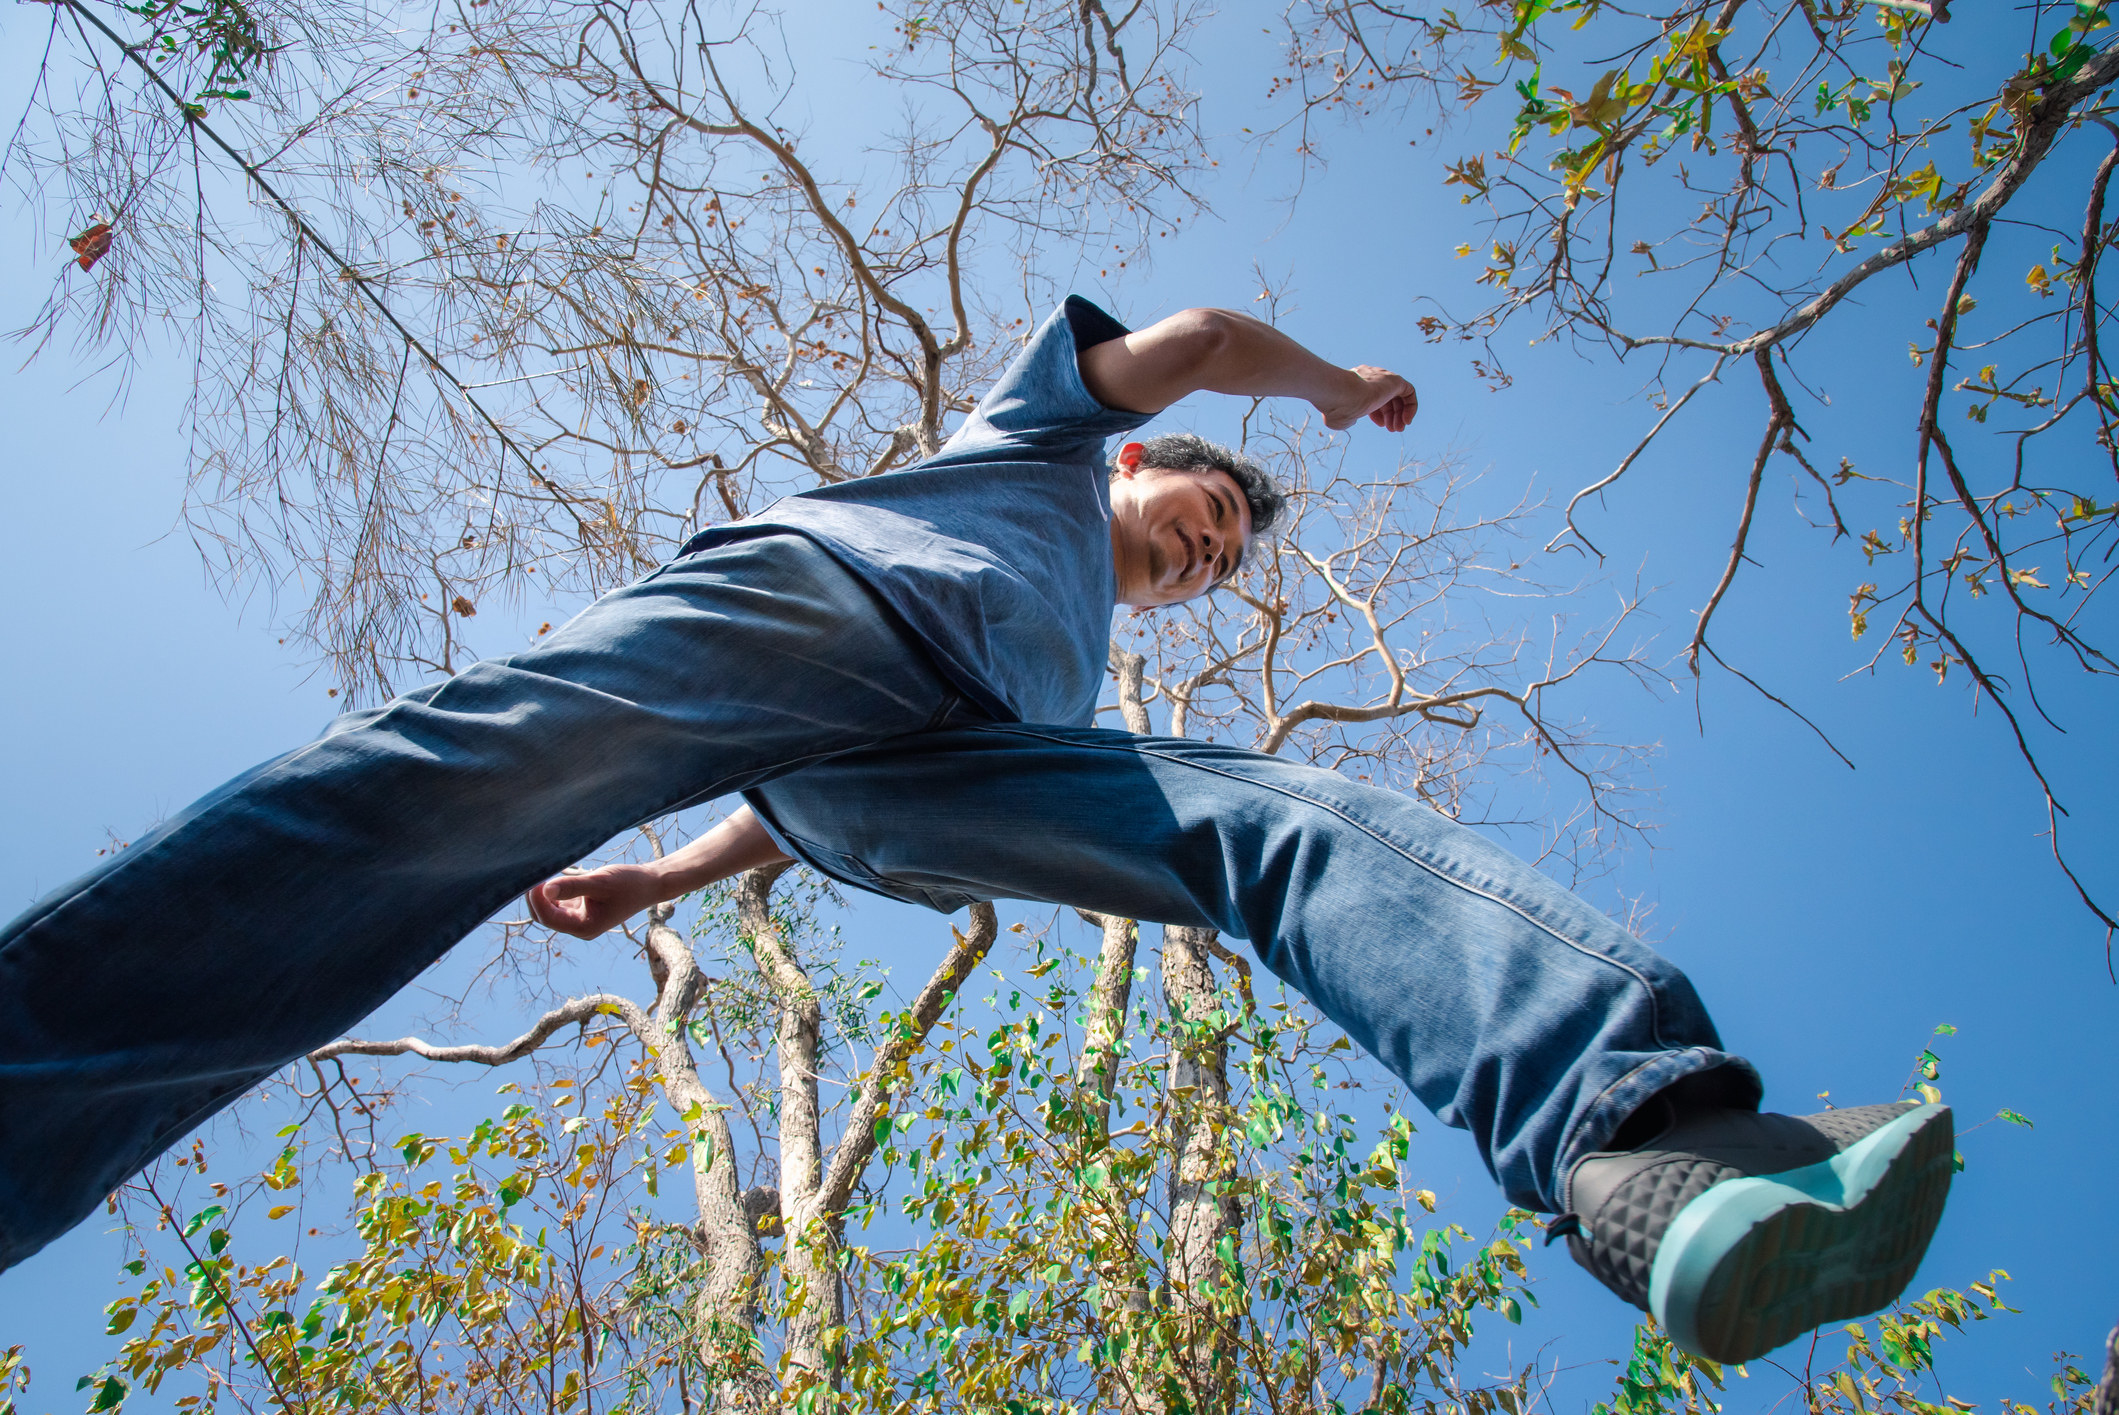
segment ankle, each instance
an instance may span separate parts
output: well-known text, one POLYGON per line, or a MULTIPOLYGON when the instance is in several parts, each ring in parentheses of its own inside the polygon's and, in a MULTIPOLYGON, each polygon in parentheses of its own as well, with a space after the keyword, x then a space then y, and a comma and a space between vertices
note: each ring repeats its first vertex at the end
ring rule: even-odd
POLYGON ((1641 1148, 1701 1112, 1718 1109, 1756 1111, 1760 1097, 1755 1077, 1746 1070, 1731 1065, 1688 1074, 1653 1095, 1621 1122, 1604 1148, 1610 1151, 1628 1151, 1641 1148))

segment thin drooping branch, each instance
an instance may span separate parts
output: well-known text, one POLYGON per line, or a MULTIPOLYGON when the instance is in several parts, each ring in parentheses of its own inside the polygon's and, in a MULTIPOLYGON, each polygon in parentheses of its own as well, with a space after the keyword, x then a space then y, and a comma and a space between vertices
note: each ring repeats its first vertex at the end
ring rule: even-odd
POLYGON ((532 481, 562 502, 586 535, 588 528, 568 496, 542 474, 528 452, 505 430, 465 383, 392 311, 372 282, 313 227, 304 214, 276 188, 250 160, 206 121, 202 106, 186 101, 143 56, 144 45, 129 45, 78 0, 59 0, 116 46, 173 105, 188 128, 202 134, 244 173, 245 177, 275 205, 304 240, 328 257, 342 278, 352 282, 360 294, 402 339, 407 349, 418 352, 426 367, 446 381, 521 465, 532 481))
POLYGON ((1565 529, 1554 535, 1544 548, 1548 553, 1554 550, 1571 534, 1602 561, 1603 554, 1580 529, 1574 519, 1575 509, 1586 499, 1603 491, 1616 483, 1683 408, 1701 389, 1716 381, 1729 355, 1719 354, 1707 372, 1666 408, 1656 422, 1607 476, 1575 492, 1564 511, 1565 529))
POLYGON ((1791 425, 1794 419, 1771 366, 1772 348, 1761 347, 1754 356, 1769 398, 1769 418, 1749 475, 1741 514, 1723 574, 1700 612, 1687 651, 1687 663, 1696 678, 1699 673, 1699 656, 1713 615, 1732 584, 1743 561, 1767 461, 1784 430, 1791 425))
POLYGON ((852 1192, 876 1150, 875 1125, 890 1114, 891 1104, 909 1082, 909 1065, 964 982, 989 953, 1000 929, 992 904, 979 902, 971 907, 969 934, 952 929, 953 945, 917 997, 888 1042, 875 1055, 819 1190, 819 1208, 833 1214, 842 1213, 851 1201, 852 1192))

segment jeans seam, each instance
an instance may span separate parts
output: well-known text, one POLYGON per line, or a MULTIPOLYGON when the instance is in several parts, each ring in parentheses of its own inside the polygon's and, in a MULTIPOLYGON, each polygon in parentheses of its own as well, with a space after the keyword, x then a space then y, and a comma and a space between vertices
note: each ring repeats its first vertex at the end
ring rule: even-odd
MULTIPOLYGON (((1633 978, 1646 994, 1651 1011, 1653 1040, 1668 1051, 1676 1051, 1663 1036, 1661 1002, 1653 984, 1637 969, 1573 939, 1510 900, 1455 877, 1332 804, 1311 798, 1271 782, 1250 782, 1282 796, 1332 814, 1432 876, 1460 890, 1503 907, 1583 956, 1618 970, 1633 978)), ((1162 760, 1208 772, 1230 780, 1245 780, 1210 765, 1148 746, 1145 737, 1123 745, 1085 742, 1054 736, 1023 725, 1001 724, 992 729, 1073 746, 1154 756, 1162 760)))

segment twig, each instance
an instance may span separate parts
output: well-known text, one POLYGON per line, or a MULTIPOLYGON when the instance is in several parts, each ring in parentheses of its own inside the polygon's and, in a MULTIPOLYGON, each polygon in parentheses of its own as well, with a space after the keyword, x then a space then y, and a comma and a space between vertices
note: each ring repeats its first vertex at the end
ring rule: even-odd
POLYGON ((244 155, 208 124, 198 106, 188 102, 129 44, 78 0, 59 0, 107 38, 175 105, 187 125, 199 132, 243 170, 247 177, 277 205, 303 238, 322 250, 353 283, 360 294, 432 369, 449 382, 523 466, 535 483, 557 496, 586 535, 590 526, 573 507, 572 499, 539 471, 530 457, 465 385, 389 308, 355 266, 338 252, 244 155))
POLYGON ((1704 646, 1710 620, 1733 581, 1743 559, 1766 463, 1783 428, 1793 422, 1792 414, 1771 368, 1771 347, 1757 349, 1755 357, 1768 393, 1771 410, 1765 434, 1756 453, 1749 477, 1743 509, 1723 575, 1700 613, 1687 653, 1688 664, 1696 678, 1699 674, 1699 654, 1704 646))

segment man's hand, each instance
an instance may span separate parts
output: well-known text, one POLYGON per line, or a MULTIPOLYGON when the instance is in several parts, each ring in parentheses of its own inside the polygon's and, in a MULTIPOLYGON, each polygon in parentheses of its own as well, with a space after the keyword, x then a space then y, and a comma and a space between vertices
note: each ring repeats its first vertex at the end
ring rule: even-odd
POLYGON ((623 863, 604 866, 594 870, 560 875, 532 887, 525 897, 533 918, 545 927, 583 939, 592 939, 666 898, 660 873, 644 866, 623 863))
POLYGON ((1392 432, 1402 432, 1418 412, 1418 396, 1412 384, 1400 375, 1376 366, 1360 365, 1349 371, 1360 381, 1359 388, 1350 390, 1350 397, 1336 407, 1322 407, 1327 427, 1337 430, 1354 426, 1364 415, 1376 425, 1392 432))
POLYGON ((587 871, 570 871, 533 886, 524 897, 534 920, 552 930, 585 939, 595 938, 638 912, 755 867, 787 860, 747 805, 674 854, 644 864, 618 863, 587 871))
POLYGON ((1080 356, 1079 365, 1087 391, 1107 406, 1152 414, 1195 392, 1208 391, 1239 396, 1301 397, 1317 407, 1333 430, 1352 427, 1364 416, 1389 431, 1402 432, 1417 412, 1417 397, 1410 382, 1389 370, 1365 365, 1349 369, 1325 361, 1270 325, 1236 311, 1200 308, 1183 311, 1145 329, 1091 347, 1080 356))

